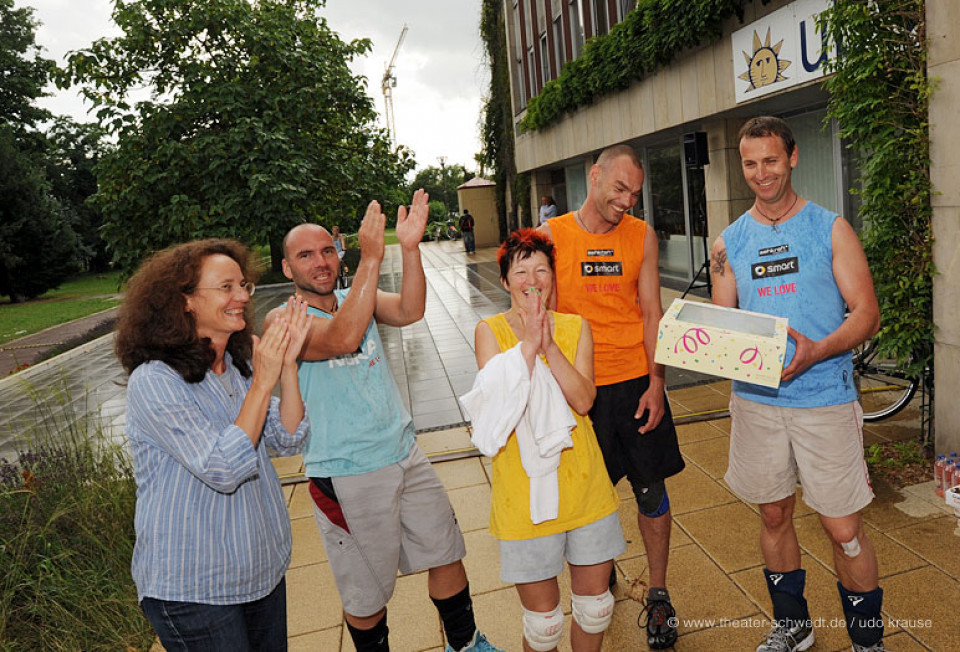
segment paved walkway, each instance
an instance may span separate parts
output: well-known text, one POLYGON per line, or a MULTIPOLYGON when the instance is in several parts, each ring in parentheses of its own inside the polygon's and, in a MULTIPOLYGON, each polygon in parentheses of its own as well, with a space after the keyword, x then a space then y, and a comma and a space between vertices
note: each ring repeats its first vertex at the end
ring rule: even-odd
MULTIPOLYGON (((520 608, 514 587, 500 583, 497 544, 488 531, 491 460, 476 456, 455 397, 469 389, 475 374, 472 346, 475 321, 507 308, 509 299, 499 284, 494 250, 487 248, 468 258, 457 241, 422 245, 428 285, 427 311, 424 320, 404 329, 382 328, 385 351, 418 428, 418 443, 429 454, 446 486, 467 540, 467 566, 479 624, 494 642, 511 650, 520 650, 520 608)), ((728 418, 682 424, 678 431, 687 469, 668 481, 674 516, 669 584, 681 621, 677 650, 753 650, 766 627, 770 607, 761 572, 762 562, 758 545, 759 519, 755 506, 739 501, 723 483, 729 439, 728 418)), ((955 617, 960 600, 960 555, 956 519, 939 504, 928 483, 900 491, 877 485, 877 500, 865 511, 868 532, 878 550, 888 625, 888 646, 895 650, 960 649, 955 617)), ((0 382, 0 453, 16 444, 19 424, 37 413, 36 401, 25 394, 24 386, 64 388, 76 413, 93 413, 122 437, 124 401, 123 374, 112 353, 112 335, 107 335, 0 382)), ((343 624, 340 603, 313 518, 307 486, 296 481, 302 476, 299 457, 274 460, 285 480, 294 538, 293 560, 287 578, 291 650, 353 650, 343 624)), ((808 574, 808 597, 814 618, 820 619, 816 650, 850 649, 844 629, 834 625, 841 615, 828 544, 818 525, 816 515, 800 503, 795 520, 808 574)), ((622 578, 615 591, 618 603, 604 650, 647 649, 637 621, 646 573, 646 559, 636 523, 634 498, 622 483, 620 512, 629 549, 616 561, 622 578)), ((390 608, 391 637, 395 651, 442 650, 441 622, 428 598, 425 572, 400 579, 390 608)), ((669 372, 670 399, 678 421, 726 408, 730 384, 669 372)), ((918 411, 909 409, 896 419, 865 428, 865 443, 904 438, 918 432, 918 411)), ((400 255, 392 246, 381 270, 381 287, 400 288, 400 255)), ((291 286, 257 289, 258 316, 285 298, 291 286)), ((565 572, 561 580, 564 610, 569 615, 569 578, 565 572)), ((662 297, 665 306, 678 294, 664 289, 662 297)), ((570 650, 567 636, 560 650, 570 650)))

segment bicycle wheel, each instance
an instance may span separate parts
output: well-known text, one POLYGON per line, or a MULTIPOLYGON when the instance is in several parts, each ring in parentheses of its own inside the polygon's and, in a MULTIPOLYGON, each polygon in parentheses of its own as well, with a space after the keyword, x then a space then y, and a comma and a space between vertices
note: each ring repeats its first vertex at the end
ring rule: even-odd
POLYGON ((854 379, 861 402, 865 422, 876 422, 896 415, 904 409, 915 395, 919 379, 909 377, 900 371, 896 360, 883 358, 879 355, 875 341, 869 341, 853 350, 854 379))

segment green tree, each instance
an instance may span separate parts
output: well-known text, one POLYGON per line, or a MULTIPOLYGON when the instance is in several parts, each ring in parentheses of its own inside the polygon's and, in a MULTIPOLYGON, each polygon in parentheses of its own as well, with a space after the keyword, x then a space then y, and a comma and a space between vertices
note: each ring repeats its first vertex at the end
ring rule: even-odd
POLYGON ((48 112, 36 106, 35 101, 41 96, 53 63, 41 56, 35 41, 36 22, 33 18, 33 10, 28 8, 14 9, 13 0, 0 0, 0 294, 8 295, 12 302, 32 298, 57 285, 76 269, 77 240, 70 223, 69 215, 52 195, 44 175, 42 153, 45 137, 35 129, 38 123, 50 116, 48 112))
POLYGON ((318 15, 324 0, 205 0, 114 0, 113 18, 123 35, 94 42, 89 48, 71 54, 61 85, 80 83, 105 127, 115 135, 117 146, 100 160, 95 204, 103 211, 103 232, 115 259, 126 271, 135 267, 146 253, 172 243, 205 236, 230 236, 252 243, 270 243, 274 269, 279 269, 281 238, 290 227, 307 219, 351 229, 367 201, 399 186, 413 162, 409 151, 394 149, 374 123, 375 113, 363 79, 350 73, 347 62, 369 50, 369 40, 343 42, 318 15), (150 98, 133 104, 132 93, 142 87, 150 88, 150 98))
POLYGON ((444 210, 443 219, 451 212, 458 209, 458 199, 457 188, 477 175, 473 172, 469 171, 461 164, 454 164, 449 166, 439 167, 429 166, 418 170, 408 189, 410 193, 422 187, 431 197, 431 219, 433 219, 433 202, 442 202, 444 210))
POLYGON ((12 130, 0 125, 0 294, 9 296, 12 302, 31 299, 58 285, 78 269, 77 256, 79 248, 77 238, 61 205, 50 193, 42 168, 36 157, 21 151, 12 130))
POLYGON ((104 131, 96 124, 82 124, 65 117, 57 117, 46 133, 46 172, 54 196, 58 198, 66 211, 70 214, 82 247, 81 263, 88 271, 99 272, 108 270, 110 261, 105 242, 100 232, 102 213, 89 199, 97 190, 95 167, 106 148, 104 131))
POLYGON ((39 47, 35 41, 36 22, 33 17, 33 8, 14 8, 14 0, 0 0, 0 124, 8 127, 19 140, 30 139, 36 142, 35 134, 29 133, 41 121, 49 117, 49 112, 35 105, 35 100, 43 96, 43 90, 54 62, 41 56, 39 47))

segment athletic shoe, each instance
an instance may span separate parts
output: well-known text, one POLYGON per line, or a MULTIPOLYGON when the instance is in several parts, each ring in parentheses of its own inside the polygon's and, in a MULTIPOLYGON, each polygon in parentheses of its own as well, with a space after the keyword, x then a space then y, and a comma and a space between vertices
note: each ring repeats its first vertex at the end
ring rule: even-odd
POLYGON ((677 641, 677 626, 676 613, 669 599, 652 599, 648 597, 642 613, 646 615, 646 619, 643 625, 647 632, 648 646, 652 649, 665 649, 670 647, 677 641))
POLYGON ((757 647, 756 652, 790 652, 807 650, 815 643, 815 637, 812 624, 808 622, 791 628, 784 624, 775 625, 765 636, 765 641, 757 647))
POLYGON ((853 642, 852 649, 853 652, 886 652, 882 639, 871 646, 864 646, 854 643, 853 642))
MULTIPOLYGON (((466 647, 462 648, 459 652, 503 652, 505 651, 492 645, 480 631, 476 630, 473 639, 466 647)), ((447 644, 445 652, 458 652, 453 650, 454 649, 447 644)))

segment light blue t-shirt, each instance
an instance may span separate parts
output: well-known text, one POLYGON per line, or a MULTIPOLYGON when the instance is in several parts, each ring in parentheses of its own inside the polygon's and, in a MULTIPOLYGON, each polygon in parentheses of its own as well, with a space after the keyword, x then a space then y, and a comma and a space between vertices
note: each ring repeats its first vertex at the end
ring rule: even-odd
MULTIPOLYGON (((386 360, 375 319, 371 319, 360 347, 356 352, 327 360, 300 363, 298 374, 301 391, 311 423, 311 433, 303 456, 308 477, 330 477, 362 474, 383 468, 406 458, 415 439, 415 429, 386 360)), ((332 315, 311 307, 308 311, 317 318, 332 319, 332 315)), ((336 290, 336 295, 341 302, 348 290, 336 290)))
MULTIPOLYGON (((836 330, 844 320, 846 306, 833 274, 832 227, 839 216, 809 201, 795 216, 775 228, 759 223, 747 212, 722 232, 729 262, 736 278, 739 308, 788 318, 790 326, 810 339, 820 340, 836 330)), ((759 403, 790 407, 817 407, 845 403, 858 399, 853 382, 851 353, 845 352, 821 361, 775 389, 740 381, 733 382, 733 390, 739 396, 759 403)), ((788 366, 794 355, 796 345, 789 337, 784 366, 788 366)))

